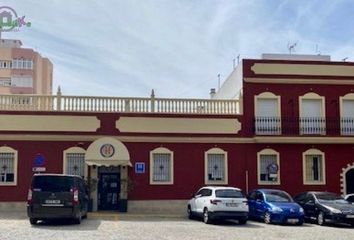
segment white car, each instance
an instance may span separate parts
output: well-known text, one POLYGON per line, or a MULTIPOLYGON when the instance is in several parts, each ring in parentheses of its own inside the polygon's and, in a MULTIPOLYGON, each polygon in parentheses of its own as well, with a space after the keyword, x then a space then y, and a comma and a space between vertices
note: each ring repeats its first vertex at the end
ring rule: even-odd
POLYGON ((345 200, 346 200, 351 203, 354 204, 354 194, 352 193, 353 194, 349 194, 345 196, 345 200))
POLYGON ((247 200, 243 194, 240 189, 232 187, 223 187, 207 186, 198 190, 196 194, 194 194, 192 199, 188 203, 187 211, 188 213, 188 217, 191 219, 195 217, 202 217, 204 222, 208 224, 212 222, 215 219, 237 219, 239 222, 239 224, 246 224, 248 217, 249 209, 247 200))

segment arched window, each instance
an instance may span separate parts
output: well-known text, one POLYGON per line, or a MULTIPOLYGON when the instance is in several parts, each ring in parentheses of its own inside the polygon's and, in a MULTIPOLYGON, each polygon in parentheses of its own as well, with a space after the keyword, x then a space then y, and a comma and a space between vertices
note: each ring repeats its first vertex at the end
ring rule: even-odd
POLYGON ((299 103, 300 105, 299 109, 300 119, 300 134, 303 135, 310 134, 314 134, 325 135, 326 133, 325 105, 325 98, 315 93, 311 92, 299 97, 300 99, 299 103))
POLYGON ((150 152, 150 184, 158 185, 159 184, 173 184, 174 180, 173 178, 174 176, 173 171, 174 173, 173 160, 173 152, 166 148, 161 147, 155 149, 150 152))
POLYGON ((325 168, 325 154, 319 150, 317 149, 309 149, 303 153, 303 181, 305 185, 323 185, 326 183, 325 168))
POLYGON ((64 151, 64 158, 63 156, 64 161, 63 168, 63 172, 66 174, 74 175, 78 175, 84 178, 85 176, 85 155, 86 151, 82 148, 78 147, 72 147, 64 151))
POLYGON ((270 92, 263 92, 255 97, 255 133, 258 135, 281 135, 281 118, 280 101, 280 97, 270 92))
POLYGON ((212 148, 205 152, 205 184, 228 184, 228 157, 227 152, 219 148, 212 148))
POLYGON ((279 185, 280 183, 280 164, 279 153, 272 149, 268 148, 257 153, 258 184, 261 185, 275 185, 273 184, 279 185))
POLYGON ((17 164, 18 160, 17 155, 17 151, 11 147, 3 146, 1 147, 0 148, 0 185, 17 185, 17 164))
POLYGON ((342 97, 340 97, 340 107, 341 125, 341 135, 354 135, 354 93, 349 93, 342 97))

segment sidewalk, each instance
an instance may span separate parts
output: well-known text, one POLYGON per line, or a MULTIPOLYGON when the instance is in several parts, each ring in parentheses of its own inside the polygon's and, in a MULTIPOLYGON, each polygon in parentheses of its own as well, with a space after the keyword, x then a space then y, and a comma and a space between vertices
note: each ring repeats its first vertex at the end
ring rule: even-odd
MULTIPOLYGON (((145 214, 133 213, 126 213, 110 211, 100 211, 96 212, 88 212, 88 219, 107 220, 114 221, 127 220, 125 221, 141 220, 151 221, 162 220, 172 220, 170 221, 177 220, 185 219, 188 217, 185 215, 172 214, 150 213, 145 214)), ((27 211, 11 211, 0 211, 0 219, 27 219, 27 211)))

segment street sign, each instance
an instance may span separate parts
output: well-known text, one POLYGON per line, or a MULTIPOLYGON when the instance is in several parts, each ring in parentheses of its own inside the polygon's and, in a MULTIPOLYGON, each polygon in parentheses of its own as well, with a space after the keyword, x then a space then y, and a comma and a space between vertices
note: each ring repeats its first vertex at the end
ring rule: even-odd
POLYGON ((136 162, 135 165, 135 173, 141 174, 145 173, 145 163, 143 162, 136 162))
POLYGON ((34 166, 36 167, 40 167, 44 165, 45 161, 45 159, 43 155, 41 154, 37 154, 34 160, 34 166))
POLYGON ((34 159, 32 170, 34 172, 44 172, 46 171, 46 167, 44 166, 45 164, 45 157, 41 154, 37 154, 34 159))
POLYGON ((46 170, 46 168, 44 167, 33 167, 32 170, 34 172, 45 172, 46 170))

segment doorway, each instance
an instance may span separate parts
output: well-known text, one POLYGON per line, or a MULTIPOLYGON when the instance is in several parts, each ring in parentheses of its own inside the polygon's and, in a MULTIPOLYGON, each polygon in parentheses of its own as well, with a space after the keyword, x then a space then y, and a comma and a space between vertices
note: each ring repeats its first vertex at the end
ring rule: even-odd
POLYGON ((98 180, 99 178, 98 187, 98 210, 117 210, 119 206, 118 206, 120 190, 120 171, 119 167, 105 167, 103 166, 98 168, 98 180))
POLYGON ((346 194, 354 193, 354 168, 353 168, 349 170, 348 170, 345 175, 346 181, 346 194))

